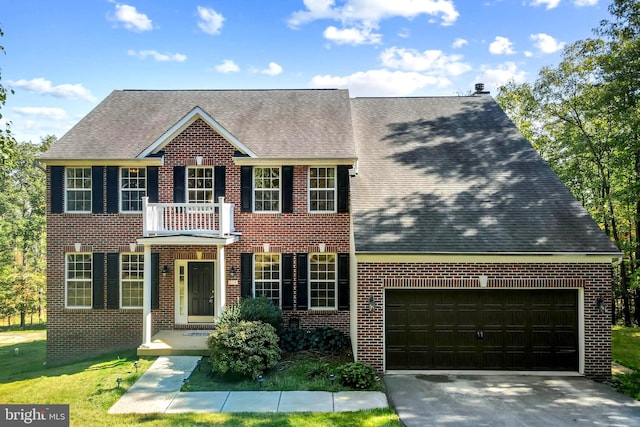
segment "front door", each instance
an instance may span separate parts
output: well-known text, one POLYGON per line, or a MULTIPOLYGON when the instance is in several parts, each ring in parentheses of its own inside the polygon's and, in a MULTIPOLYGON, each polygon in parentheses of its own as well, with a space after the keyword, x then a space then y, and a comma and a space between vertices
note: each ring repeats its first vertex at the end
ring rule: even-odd
POLYGON ((214 319, 214 295, 213 291, 214 279, 214 262, 189 262, 188 267, 188 322, 212 322, 214 319))

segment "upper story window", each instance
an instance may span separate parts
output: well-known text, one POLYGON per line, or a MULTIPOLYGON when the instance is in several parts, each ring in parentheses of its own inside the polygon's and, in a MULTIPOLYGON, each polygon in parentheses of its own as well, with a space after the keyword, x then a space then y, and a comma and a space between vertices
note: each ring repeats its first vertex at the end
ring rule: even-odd
POLYGON ((186 186, 187 188, 187 203, 212 203, 214 196, 214 167, 199 166, 187 168, 186 186))
POLYGON ((277 253, 256 253, 254 256, 254 297, 265 297, 271 300, 275 306, 280 306, 281 284, 281 255, 277 253))
POLYGON ((335 253, 314 253, 309 255, 309 307, 312 309, 337 309, 337 266, 335 253))
POLYGON ((281 169, 277 167, 273 168, 253 167, 254 212, 280 212, 281 177, 281 169))
POLYGON ((65 169, 65 212, 76 212, 87 213, 91 212, 92 204, 92 176, 90 167, 76 168, 71 167, 65 169))
POLYGON ((121 204, 120 208, 121 212, 138 212, 142 211, 142 197, 146 196, 147 181, 145 168, 139 168, 121 168, 120 173, 121 177, 120 182, 121 199, 121 204))
POLYGON ((142 308, 143 304, 144 264, 144 254, 140 253, 123 253, 121 256, 120 286, 121 284, 121 301, 120 306, 123 308, 142 308))
POLYGON ((65 288, 66 308, 92 308, 92 253, 66 253, 65 271, 66 270, 65 280, 66 290, 65 288))
POLYGON ((336 199, 337 195, 336 186, 336 168, 332 167, 309 167, 308 195, 309 205, 309 212, 336 212, 336 199))

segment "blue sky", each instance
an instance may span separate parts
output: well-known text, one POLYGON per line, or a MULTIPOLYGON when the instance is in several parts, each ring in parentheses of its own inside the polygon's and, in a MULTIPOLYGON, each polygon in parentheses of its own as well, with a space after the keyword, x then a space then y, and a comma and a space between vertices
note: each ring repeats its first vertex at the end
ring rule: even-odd
POLYGON ((2 111, 18 141, 38 141, 48 133, 60 137, 114 89, 138 89, 349 88, 351 96, 432 96, 465 94, 472 90, 475 82, 482 82, 494 96, 498 86, 512 79, 519 82, 536 80, 539 69, 559 63, 562 46, 593 36, 592 29, 609 17, 606 0, 154 0, 0 0, 0 25, 6 35, 0 40, 6 51, 0 58, 1 83, 15 91, 2 111))

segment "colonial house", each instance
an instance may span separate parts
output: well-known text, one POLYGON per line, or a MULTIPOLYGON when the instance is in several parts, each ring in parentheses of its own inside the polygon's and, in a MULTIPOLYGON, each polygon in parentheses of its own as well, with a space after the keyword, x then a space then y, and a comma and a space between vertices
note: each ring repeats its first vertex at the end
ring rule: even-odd
POLYGON ((383 372, 398 370, 495 370, 570 371, 598 379, 610 377, 610 326, 611 265, 621 254, 489 96, 402 98, 350 98, 347 90, 129 90, 113 92, 40 158, 47 168, 48 360, 58 362, 103 352, 137 347, 139 354, 153 354, 154 337, 166 331, 209 331, 224 308, 244 297, 265 296, 282 308, 286 323, 306 328, 329 325, 350 335, 355 358, 383 372))

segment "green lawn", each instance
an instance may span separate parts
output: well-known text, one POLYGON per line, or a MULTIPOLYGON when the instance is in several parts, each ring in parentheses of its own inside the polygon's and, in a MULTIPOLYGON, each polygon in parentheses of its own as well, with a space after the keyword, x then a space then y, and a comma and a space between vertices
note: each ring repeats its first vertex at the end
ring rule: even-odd
POLYGON ((612 359, 622 365, 635 370, 631 373, 614 375, 612 379, 612 383, 613 387, 633 398, 640 401, 640 328, 636 327, 630 328, 615 325, 612 329, 612 359))
POLYGON ((155 426, 254 426, 267 427, 303 425, 308 426, 364 426, 368 427, 401 426, 396 414, 390 409, 341 413, 257 414, 246 414, 108 415, 107 411, 117 400, 154 361, 141 359, 137 374, 132 363, 137 359, 134 353, 114 355, 55 367, 45 366, 45 331, 0 331, 0 403, 70 404, 71 425, 84 427, 99 426, 130 426, 134 425, 155 426), (120 376, 123 380, 121 388, 117 387, 116 380, 120 376), (15 353, 15 347, 19 348, 18 356, 15 353))

